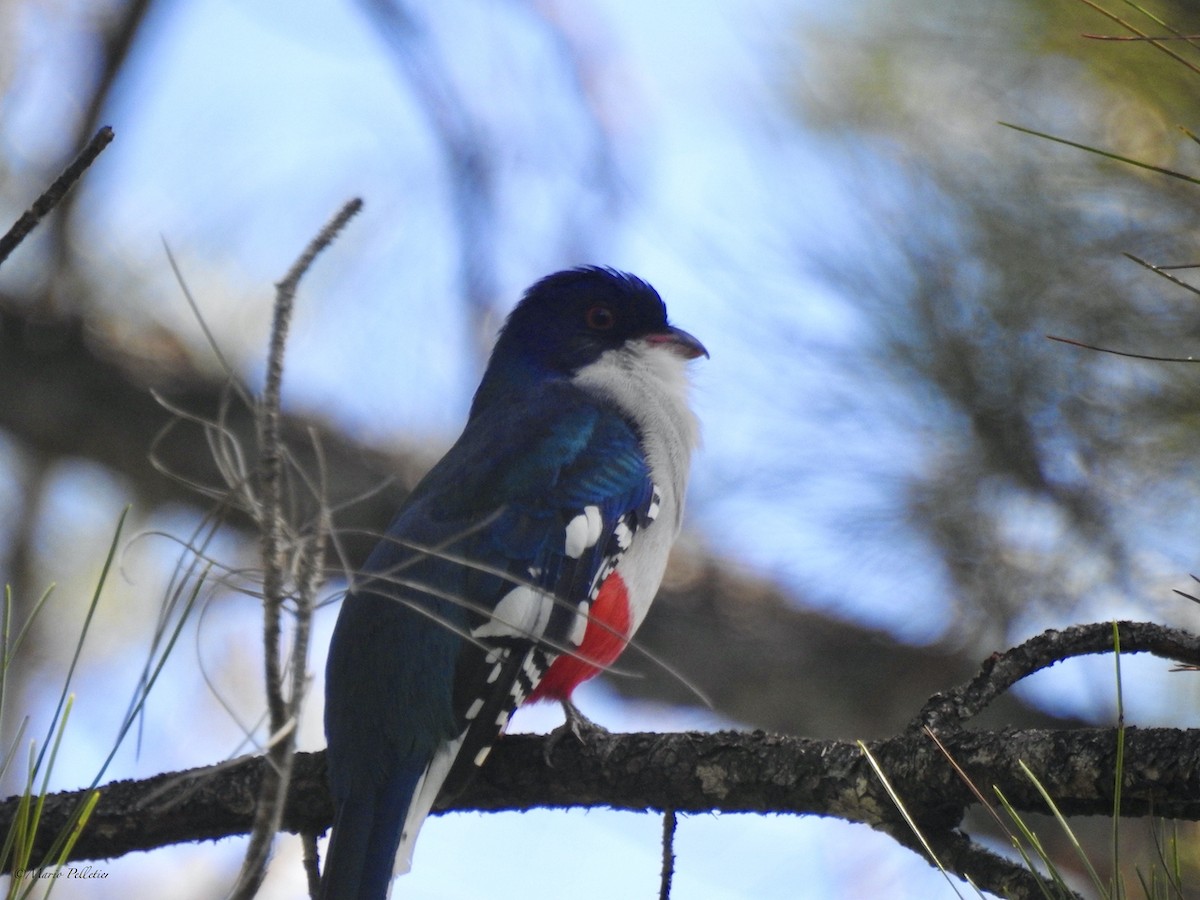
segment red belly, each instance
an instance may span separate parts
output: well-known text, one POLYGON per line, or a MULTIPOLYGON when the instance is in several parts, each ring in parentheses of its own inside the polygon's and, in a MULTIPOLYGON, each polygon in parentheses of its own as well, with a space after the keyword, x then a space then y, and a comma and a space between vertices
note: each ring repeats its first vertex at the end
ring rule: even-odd
POLYGON ((575 654, 564 653, 555 660, 526 702, 569 699, 572 692, 582 682, 593 677, 616 660, 627 645, 631 624, 627 589, 620 575, 614 572, 606 578, 590 608, 590 616, 583 639, 575 654))

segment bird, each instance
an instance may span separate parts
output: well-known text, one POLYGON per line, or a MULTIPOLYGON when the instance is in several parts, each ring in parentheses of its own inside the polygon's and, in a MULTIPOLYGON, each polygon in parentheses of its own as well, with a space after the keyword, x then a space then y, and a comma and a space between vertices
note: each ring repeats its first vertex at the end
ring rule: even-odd
POLYGON ((691 458, 699 440, 699 424, 690 407, 688 363, 709 354, 699 339, 669 323, 664 301, 646 281, 611 267, 587 266, 549 274, 529 287, 502 325, 459 438, 407 497, 345 595, 332 636, 326 664, 325 722, 328 776, 335 812, 320 893, 322 900, 384 900, 396 875, 410 871, 417 832, 439 795, 455 796, 481 766, 518 705, 542 700, 559 701, 574 731, 587 722, 571 701, 576 686, 612 666, 642 622, 660 585, 671 547, 680 531, 691 458))

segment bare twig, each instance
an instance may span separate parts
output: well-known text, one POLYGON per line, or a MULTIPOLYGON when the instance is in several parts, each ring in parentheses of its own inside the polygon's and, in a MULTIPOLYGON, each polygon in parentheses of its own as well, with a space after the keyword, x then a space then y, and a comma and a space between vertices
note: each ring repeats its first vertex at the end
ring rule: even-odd
POLYGON ((61 202, 69 190, 113 139, 114 134, 110 126, 103 126, 95 134, 88 144, 51 185, 0 239, 0 265, 4 262, 11 253, 33 230, 43 218, 61 202))
MULTIPOLYGON (((131 56, 131 51, 143 33, 143 27, 149 19, 154 0, 123 0, 106 8, 107 14, 90 23, 92 71, 95 76, 90 85, 82 85, 78 116, 75 120, 75 132, 71 141, 72 146, 82 142, 86 134, 98 127, 131 56)), ((60 274, 70 272, 75 266, 70 237, 76 221, 76 195, 68 194, 60 205, 58 214, 48 227, 51 235, 48 243, 52 257, 48 263, 49 270, 60 274)), ((81 313, 81 308, 62 305, 67 299, 61 292, 55 291, 46 296, 42 312, 46 314, 81 313)))
POLYGON ((303 860, 309 895, 312 900, 316 900, 319 894, 320 886, 320 869, 318 843, 319 833, 310 831, 302 833, 303 860))
POLYGON ((81 129, 93 127, 108 104, 113 90, 147 19, 153 0, 128 0, 119 11, 113 10, 114 14, 103 17, 104 27, 98 34, 97 60, 98 74, 80 121, 81 129))
POLYGON ((283 567, 279 559, 283 547, 282 494, 281 390, 284 352, 298 283, 319 254, 328 247, 347 223, 362 208, 362 200, 355 198, 346 204, 307 247, 277 287, 274 321, 271 334, 264 393, 259 421, 261 496, 260 524, 264 565, 264 594, 266 674, 271 731, 276 732, 283 728, 287 718, 287 709, 282 693, 279 647, 281 610, 283 599, 283 567))
POLYGON ((675 866, 674 841, 677 825, 677 817, 674 809, 668 809, 663 812, 662 850, 662 863, 659 900, 670 900, 671 890, 675 866))
POLYGON ((236 900, 248 900, 256 894, 263 879, 274 835, 279 830, 294 763, 295 738, 305 686, 310 619, 323 569, 329 518, 324 508, 313 531, 292 548, 298 558, 298 583, 296 587, 296 626, 292 643, 290 691, 285 696, 281 660, 281 622, 285 593, 285 531, 289 530, 283 506, 283 465, 286 454, 281 435, 281 393, 284 353, 298 284, 318 256, 362 207, 362 201, 356 198, 347 203, 306 248, 277 287, 264 393, 258 417, 260 494, 255 512, 260 530, 264 571, 263 585, 265 677, 271 738, 250 840, 240 875, 231 896, 236 900))
MULTIPOLYGON (((996 653, 985 662, 977 676, 969 682, 951 691, 934 695, 910 724, 910 730, 957 728, 978 714, 999 696, 1025 677, 1063 660, 1079 656, 1112 652, 1114 648, 1113 622, 1074 626, 1061 631, 1048 630, 1002 653, 996 653)), ((1185 631, 1147 623, 1118 622, 1121 649, 1124 654, 1151 653, 1162 658, 1189 665, 1200 665, 1200 637, 1185 631)))
POLYGON ((1165 278, 1172 283, 1194 294, 1200 294, 1200 289, 1170 274, 1170 270, 1189 269, 1196 268, 1192 265, 1166 266, 1157 266, 1127 251, 1124 256, 1139 265, 1165 278))
MULTIPOLYGON (((1122 18, 1099 5, 1095 0, 1080 0, 1080 2, 1098 12, 1131 32, 1140 39, 1147 42, 1173 59, 1196 73, 1200 73, 1200 67, 1182 57, 1159 39, 1153 37, 1122 18)), ((1174 33, 1179 36, 1179 31, 1174 33)), ((1165 24, 1159 21, 1160 25, 1165 24)))
POLYGON ((1075 339, 1052 335, 1045 335, 1049 340, 1079 348, 1121 357, 1156 362, 1184 362, 1189 363, 1200 362, 1200 358, 1192 357, 1168 357, 1118 350, 1090 344, 1075 339))

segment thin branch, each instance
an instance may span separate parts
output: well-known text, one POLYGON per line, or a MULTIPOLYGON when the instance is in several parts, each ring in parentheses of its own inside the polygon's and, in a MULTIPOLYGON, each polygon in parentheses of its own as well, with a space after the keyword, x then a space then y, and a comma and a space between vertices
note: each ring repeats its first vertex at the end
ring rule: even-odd
MULTIPOLYGON (((437 803, 436 811, 495 811, 604 806, 623 810, 664 812, 663 889, 669 891, 674 816, 680 813, 739 812, 829 815, 867 825, 926 855, 935 856, 943 870, 1004 896, 1035 897, 1040 889, 1038 877, 1019 863, 993 855, 959 831, 967 811, 982 800, 976 785, 990 785, 1017 811, 1043 812, 1048 795, 1061 815, 1155 816, 1200 822, 1200 797, 1193 774, 1200 769, 1200 731, 1167 728, 1125 729, 1119 751, 1116 728, 977 732, 959 727, 1023 677, 1068 657, 1111 650, 1118 634, 1122 653, 1149 652, 1177 661, 1200 664, 1200 637, 1154 624, 1118 622, 1049 631, 989 660, 972 682, 930 700, 917 720, 927 727, 873 742, 825 741, 761 733, 595 734, 559 747, 552 768, 546 763, 544 737, 513 735, 500 742, 477 777, 458 797, 437 803), (1121 753, 1121 802, 1116 806, 1114 781, 1094 774, 1115 771, 1121 753)), ((277 818, 280 828, 313 837, 328 828, 333 813, 322 754, 289 754, 290 779, 282 779, 273 754, 136 782, 109 784, 71 858, 96 860, 180 842, 257 832, 264 805, 278 795, 277 818)), ((47 836, 53 834, 78 803, 79 791, 48 797, 43 817, 47 836)), ((18 811, 20 797, 0 803, 0 831, 18 811)))
MULTIPOLYGON (((806 739, 760 732, 589 734, 584 743, 563 742, 556 750, 552 769, 544 761, 544 736, 512 734, 499 742, 476 779, 456 798, 440 801, 435 812, 464 811, 492 812, 601 807, 637 812, 675 810, 677 815, 718 812, 828 815, 865 824, 899 838, 907 828, 855 742, 806 739)), ((105 785, 91 823, 72 852, 72 859, 103 859, 174 844, 246 834, 253 826, 255 802, 270 768, 265 757, 248 757, 229 764, 105 785)), ((1112 810, 1112 784, 1094 773, 1112 769, 1115 728, 981 732, 964 729, 941 734, 943 745, 973 781, 999 786, 1017 810, 1044 813, 1044 799, 1019 768, 1026 760, 1066 815, 1110 815, 1112 810)), ((1122 815, 1200 821, 1195 772, 1200 770, 1200 729, 1142 728, 1128 730, 1122 815)), ((975 799, 943 754, 924 734, 908 733, 867 745, 925 835, 947 834, 957 827, 975 799)), ((298 753, 282 822, 283 830, 301 834, 323 832, 332 821, 333 807, 327 788, 324 753, 298 753)), ((77 791, 48 796, 43 817, 47 840, 78 800, 77 791)), ((14 797, 0 803, 0 828, 6 827, 20 800, 14 797)), ((938 850, 947 870, 962 872, 938 850)))
MULTIPOLYGON (((1113 622, 1074 626, 1061 631, 1048 630, 1005 652, 995 654, 985 662, 974 680, 951 691, 934 695, 910 724, 910 730, 957 728, 978 714, 999 696, 1025 677, 1063 660, 1079 656, 1112 652, 1114 648, 1113 622)), ((1148 653, 1186 665, 1200 665, 1200 637, 1185 631, 1148 623, 1118 622, 1122 654, 1148 653)))
POLYGON ((659 900, 670 900, 671 890, 675 866, 674 840, 677 827, 677 817, 674 809, 668 809, 663 812, 662 848, 662 864, 660 884, 659 900))
POLYGON ((1200 289, 1170 274, 1168 270, 1189 269, 1196 267, 1192 265, 1170 266, 1157 266, 1129 252, 1124 252, 1124 256, 1134 262, 1165 278, 1172 283, 1194 294, 1200 294, 1200 289))
POLYGON ((109 27, 100 35, 98 59, 99 73, 87 101, 87 105, 80 122, 81 129, 94 127, 108 103, 113 90, 147 19, 153 0, 128 0, 118 14, 104 17, 104 23, 109 27))
MULTIPOLYGON (((72 143, 79 143, 86 134, 98 126, 121 78, 136 43, 144 33, 143 28, 150 16, 153 0, 125 0, 109 7, 108 12, 90 30, 94 38, 91 49, 95 77, 90 85, 82 86, 87 95, 81 97, 72 143)), ((72 231, 76 221, 75 194, 69 194, 61 205, 59 215, 52 221, 50 246, 53 257, 49 263, 49 270, 57 272, 70 272, 76 264, 70 251, 72 231)), ((57 314, 68 308, 77 313, 84 311, 78 306, 60 307, 61 297, 55 292, 47 297, 48 304, 42 311, 57 314)))
POLYGON ((1192 357, 1168 357, 1118 350, 1090 344, 1075 339, 1052 335, 1045 335, 1049 340, 1079 348, 1121 357, 1156 362, 1200 362, 1200 358, 1192 357))
POLYGON ((311 541, 301 541, 301 593, 308 596, 298 601, 299 612, 294 640, 290 702, 284 693, 280 643, 282 611, 285 598, 284 534, 287 524, 283 507, 283 463, 286 455, 281 434, 281 391, 285 348, 298 284, 318 256, 362 207, 362 201, 356 198, 347 203, 306 248, 277 287, 264 393, 259 413, 260 491, 258 515, 264 571, 263 586, 265 674, 271 742, 267 757, 269 765, 263 777, 251 839, 232 897, 236 900, 250 900, 262 884, 274 835, 279 829, 294 760, 295 737, 305 682, 310 618, 323 565, 328 519, 323 516, 311 541))
POLYGON ((282 691, 280 664, 280 617, 284 594, 283 566, 280 557, 283 548, 282 489, 281 391, 284 353, 297 288, 301 279, 321 252, 328 247, 348 222, 362 207, 362 200, 355 198, 346 204, 310 243, 277 287, 274 321, 271 333, 266 379, 259 421, 261 497, 260 522, 264 568, 264 636, 270 729, 274 733, 283 729, 289 715, 282 691))
POLYGON ((113 139, 114 133, 110 126, 103 126, 95 134, 86 146, 51 185, 0 239, 0 264, 1 266, 15 248, 28 236, 44 217, 62 201, 72 187, 113 139))
MULTIPOLYGON (((1154 38, 1119 16, 1105 9, 1093 0, 1080 0, 1078 1, 1098 12, 1131 32, 1138 37, 1144 40, 1176 61, 1200 75, 1200 69, 1193 63, 1187 60, 1165 44, 1154 38)), ((1160 19, 1157 24, 1163 24, 1160 19)))
POLYGON ((301 835, 302 840, 304 869, 306 874, 309 896, 314 900, 319 896, 320 884, 320 866, 318 844, 319 833, 314 832, 306 832, 301 835))

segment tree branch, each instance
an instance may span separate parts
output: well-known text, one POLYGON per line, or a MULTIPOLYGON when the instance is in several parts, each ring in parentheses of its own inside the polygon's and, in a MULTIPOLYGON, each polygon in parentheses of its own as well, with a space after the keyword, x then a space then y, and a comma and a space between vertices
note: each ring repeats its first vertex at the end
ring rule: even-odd
MULTIPOLYGON (((928 847, 946 869, 1008 897, 1034 897, 1041 891, 1035 874, 976 845, 961 831, 965 815, 998 788, 1018 812, 1046 812, 1043 787, 1065 816, 1112 815, 1118 731, 1113 729, 967 731, 960 724, 1016 680, 1058 659, 1111 646, 1113 623, 1103 623, 1047 632, 987 661, 973 681, 930 702, 917 720, 943 721, 936 735, 927 722, 891 738, 864 744, 742 732, 659 734, 589 734, 585 743, 558 745, 548 766, 543 736, 510 736, 499 743, 475 781, 458 798, 441 798, 434 811, 521 811, 536 808, 604 807, 669 813, 736 812, 828 815, 871 826, 924 856, 928 847), (904 804, 902 816, 889 790, 904 804)), ((251 830, 263 785, 273 777, 269 758, 248 757, 223 765, 107 785, 71 859, 101 859, 178 843, 244 834, 251 830)), ((1128 728, 1123 735, 1121 815, 1200 820, 1200 730, 1128 728)), ((297 754, 280 821, 281 829, 312 837, 328 828, 332 816, 323 753, 297 754)), ((1119 622, 1123 652, 1147 651, 1187 662, 1200 655, 1200 638, 1153 624, 1119 622)), ((49 842, 83 800, 86 792, 67 792, 46 798, 40 835, 49 842)), ((0 830, 14 817, 20 797, 0 803, 0 830)))
POLYGON ((1114 648, 1114 623, 1120 630, 1120 645, 1122 654, 1146 652, 1190 666, 1200 666, 1200 637, 1191 633, 1150 623, 1110 622, 1074 626, 1062 631, 1048 630, 1003 653, 992 654, 972 681, 954 690, 934 695, 910 724, 910 728, 917 730, 927 727, 937 730, 959 726, 977 715, 1017 682, 1031 674, 1068 658, 1111 652, 1114 648))
MULTIPOLYGON (((828 815, 869 825, 899 838, 907 829, 859 748, 853 742, 816 740, 754 732, 590 735, 585 745, 565 742, 555 749, 553 768, 545 764, 543 736, 511 735, 499 743, 478 778, 455 800, 438 804, 435 811, 523 811, 539 808, 606 807, 640 812, 673 809, 678 813, 743 812, 828 815)), ((210 840, 249 832, 266 763, 262 757, 249 757, 223 765, 110 784, 101 789, 101 799, 71 858, 103 859, 188 841, 210 840)), ((1067 815, 1111 815, 1116 729, 1082 729, 1054 731, 955 732, 942 743, 971 779, 984 786, 998 785, 1018 811, 1045 812, 1044 801, 1019 767, 1024 760, 1067 815)), ((954 858, 941 860, 950 868, 984 867, 984 858, 957 845, 957 828, 974 797, 938 748, 923 735, 909 733, 867 745, 921 829, 955 850, 954 858)), ((1127 729, 1122 814, 1200 821, 1200 730, 1127 729)), ((332 804, 327 792, 323 753, 298 753, 282 822, 283 830, 304 834, 322 833, 331 822, 332 804)), ((83 791, 48 796, 40 835, 48 842, 83 797, 83 791)), ((11 798, 0 805, 0 830, 10 821, 19 800, 11 798)))
POLYGON ((309 244, 277 287, 264 391, 260 406, 258 437, 260 498, 256 508, 263 566, 264 662, 271 739, 250 842, 232 900, 248 900, 256 895, 265 876, 274 836, 278 832, 293 766, 296 736, 307 677, 308 644, 312 612, 317 605, 316 591, 324 571, 326 529, 319 526, 309 540, 286 540, 301 531, 285 512, 283 498, 285 448, 282 440, 281 403, 285 348, 299 283, 320 253, 327 248, 362 206, 361 198, 349 201, 309 244), (291 690, 285 693, 281 659, 282 613, 289 592, 285 573, 291 568, 284 560, 287 549, 307 575, 294 585, 295 623, 291 661, 291 690))
POLYGON ((60 203, 78 180, 113 139, 114 134, 110 126, 102 126, 85 147, 50 186, 35 201, 31 206, 0 239, 0 264, 4 263, 13 250, 29 235, 42 219, 60 203))

